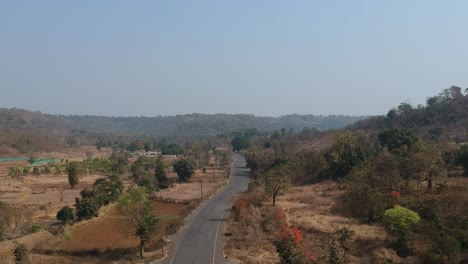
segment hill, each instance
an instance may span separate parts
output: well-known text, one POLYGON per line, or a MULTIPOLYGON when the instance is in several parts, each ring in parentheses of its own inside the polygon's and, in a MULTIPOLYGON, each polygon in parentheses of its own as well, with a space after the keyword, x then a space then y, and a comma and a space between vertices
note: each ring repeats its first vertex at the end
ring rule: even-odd
POLYGON ((461 87, 453 86, 445 89, 437 95, 428 98, 425 105, 419 105, 415 107, 407 103, 402 103, 396 108, 390 110, 386 116, 378 116, 356 122, 351 128, 365 131, 378 131, 390 128, 409 128, 415 130, 427 140, 434 141, 444 139, 457 142, 464 142, 468 141, 468 88, 463 95, 461 87))
POLYGON ((319 130, 339 129, 364 118, 359 117, 336 115, 326 116, 304 115, 287 115, 279 117, 261 117, 245 114, 193 114, 170 116, 144 117, 120 117, 65 115, 53 115, 13 108, 14 109, 0 109, 0 131, 3 136, 0 142, 0 155, 8 148, 13 148, 22 153, 26 153, 58 147, 80 145, 91 145, 100 140, 112 140, 116 138, 124 142, 138 138, 154 139, 164 137, 186 142, 195 138, 216 136, 230 133, 237 130, 252 128, 265 132, 284 129, 299 131, 305 128, 312 128, 319 130))

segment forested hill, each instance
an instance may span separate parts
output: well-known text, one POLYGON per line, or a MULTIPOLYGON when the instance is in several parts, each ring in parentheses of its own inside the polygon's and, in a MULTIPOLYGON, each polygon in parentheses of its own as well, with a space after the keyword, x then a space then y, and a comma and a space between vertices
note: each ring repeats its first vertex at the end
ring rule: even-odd
POLYGON ((407 103, 402 103, 396 108, 390 110, 386 116, 374 117, 364 120, 355 123, 352 128, 369 132, 381 130, 389 128, 410 128, 415 130, 428 140, 438 140, 445 139, 457 142, 468 142, 468 88, 464 91, 459 87, 454 86, 445 89, 437 95, 428 98, 425 105, 420 105, 415 107, 407 103))
POLYGON ((106 146, 112 144, 128 144, 138 138, 153 139, 168 138, 181 143, 192 141, 197 138, 221 135, 242 129, 248 129, 253 128, 260 132, 286 129, 288 130, 301 131, 305 128, 321 130, 336 129, 346 126, 364 118, 363 117, 339 116, 291 115, 279 117, 258 117, 253 115, 239 114, 215 114, 211 115, 199 114, 193 114, 164 117, 115 117, 93 116, 76 116, 52 115, 13 108, 15 109, 0 109, 0 155, 8 155, 12 152, 28 153, 38 151, 44 151, 79 145, 93 145, 99 142, 107 142, 106 146))
POLYGON ((247 128, 255 128, 259 131, 272 131, 284 128, 299 131, 305 128, 315 128, 319 130, 339 129, 364 118, 358 117, 338 115, 323 116, 307 115, 289 115, 278 117, 261 117, 244 114, 192 114, 171 116, 145 117, 125 117, 83 116, 74 115, 70 116, 45 114, 18 109, 0 109, 0 129, 44 129, 64 132, 76 130, 98 133, 125 134, 132 134, 158 136, 166 136, 174 134, 182 134, 191 135, 224 133, 247 128))

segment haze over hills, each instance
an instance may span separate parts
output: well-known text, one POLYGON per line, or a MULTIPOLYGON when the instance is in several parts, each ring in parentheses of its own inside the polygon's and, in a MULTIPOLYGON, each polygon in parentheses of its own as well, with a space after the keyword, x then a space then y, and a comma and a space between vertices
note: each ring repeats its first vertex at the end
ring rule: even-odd
POLYGON ((99 140, 118 139, 124 142, 129 138, 134 139, 139 137, 150 138, 160 138, 165 137, 184 141, 188 139, 225 134, 238 130, 253 128, 261 132, 267 132, 284 129, 297 131, 301 131, 305 128, 320 130, 326 130, 343 128, 366 117, 361 117, 337 115, 324 116, 306 115, 287 115, 279 117, 262 117, 245 114, 193 114, 170 116, 146 117, 120 117, 65 115, 54 115, 14 108, 10 109, 0 109, 0 131, 3 136, 0 147, 18 149, 22 154, 30 151, 45 150, 49 149, 53 146, 58 146, 95 144, 99 140))

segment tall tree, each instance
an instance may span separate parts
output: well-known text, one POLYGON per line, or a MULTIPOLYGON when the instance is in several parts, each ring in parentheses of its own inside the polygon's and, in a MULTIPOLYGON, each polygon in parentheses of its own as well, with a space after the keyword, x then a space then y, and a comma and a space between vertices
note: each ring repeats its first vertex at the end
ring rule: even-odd
POLYGON ((147 189, 144 187, 135 187, 130 189, 127 194, 123 195, 118 201, 117 208, 121 213, 127 217, 135 229, 135 235, 140 238, 140 256, 143 257, 145 244, 157 233, 158 229, 158 224, 159 220, 152 212, 151 205, 148 196, 147 189))
POLYGON ((75 188, 73 187, 79 183, 79 173, 78 162, 70 162, 67 167, 68 179, 68 181, 72 189, 75 188))
POLYGON ((158 187, 161 188, 165 188, 169 187, 169 181, 165 169, 162 157, 159 157, 156 162, 155 167, 155 177, 158 183, 158 187))

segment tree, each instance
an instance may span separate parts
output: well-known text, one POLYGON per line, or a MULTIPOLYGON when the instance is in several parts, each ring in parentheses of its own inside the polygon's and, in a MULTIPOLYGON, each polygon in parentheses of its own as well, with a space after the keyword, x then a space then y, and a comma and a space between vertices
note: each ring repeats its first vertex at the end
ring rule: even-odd
POLYGON ((114 175, 107 178, 103 178, 97 179, 93 185, 92 191, 94 196, 99 202, 101 206, 107 205, 112 202, 117 201, 123 191, 123 185, 122 181, 118 175, 114 175))
POLYGON ((67 167, 68 179, 68 181, 72 189, 75 188, 73 187, 79 183, 79 173, 78 162, 70 162, 67 167))
POLYGON ((468 176, 468 145, 463 145, 460 149, 459 154, 458 163, 462 165, 464 168, 464 175, 467 176, 468 176))
POLYGON ((409 237, 415 224, 417 224, 420 220, 419 215, 415 212, 411 210, 404 207, 398 206, 393 207, 393 208, 386 210, 384 214, 383 219, 384 224, 391 233, 399 237, 402 242, 405 242, 409 237))
POLYGON ((81 199, 79 198, 75 198, 75 203, 74 205, 76 209, 76 216, 79 221, 84 220, 90 219, 98 216, 98 214, 100 207, 100 202, 92 195, 92 191, 90 190, 85 189, 80 192, 80 193, 82 197, 81 199))
POLYGON ((419 136, 412 130, 408 129, 404 129, 392 128, 394 129, 389 129, 382 132, 378 134, 378 138, 381 145, 387 147, 389 151, 401 150, 405 146, 408 150, 419 141, 419 136))
POLYGON ((272 169, 265 174, 264 178, 265 186, 265 190, 272 198, 272 203, 274 207, 276 203, 276 198, 278 195, 282 195, 288 189, 290 185, 290 180, 287 176, 284 170, 284 167, 279 167, 272 169))
POLYGON ((347 175, 353 168, 361 164, 371 155, 373 150, 370 145, 367 139, 362 135, 347 131, 342 133, 338 135, 330 149, 326 152, 325 156, 329 164, 329 170, 330 176, 334 178, 339 177, 343 177, 347 175))
POLYGON ((63 225, 67 224, 71 224, 73 223, 75 219, 75 215, 74 214, 73 209, 67 206, 64 206, 58 211, 56 216, 57 220, 61 221, 63 225))
POLYGON ((231 140, 231 144, 233 148, 234 153, 235 152, 238 152, 243 149, 246 149, 248 146, 248 139, 246 136, 242 135, 237 135, 231 140))
POLYGON ((159 157, 156 162, 155 167, 155 177, 158 183, 158 187, 162 189, 170 187, 169 186, 169 180, 166 173, 162 157, 159 157))
POLYGON ((185 182, 190 178, 191 178, 195 171, 195 170, 194 166, 192 162, 186 159, 180 159, 173 164, 173 168, 175 172, 176 172, 180 180, 185 182))
POLYGON ((135 235, 140 238, 140 256, 143 257, 144 249, 145 244, 152 239, 153 236, 157 233, 158 229, 158 224, 159 220, 152 212, 151 205, 148 196, 147 189, 144 187, 135 187, 130 189, 127 194, 123 195, 118 201, 117 208, 121 213, 127 217, 135 229, 135 235))
POLYGON ((25 206, 16 204, 12 204, 10 205, 1 205, 0 212, 0 223, 2 226, 0 231, 9 231, 9 236, 7 237, 11 240, 17 232, 30 227, 31 223, 32 213, 34 212, 25 206))

